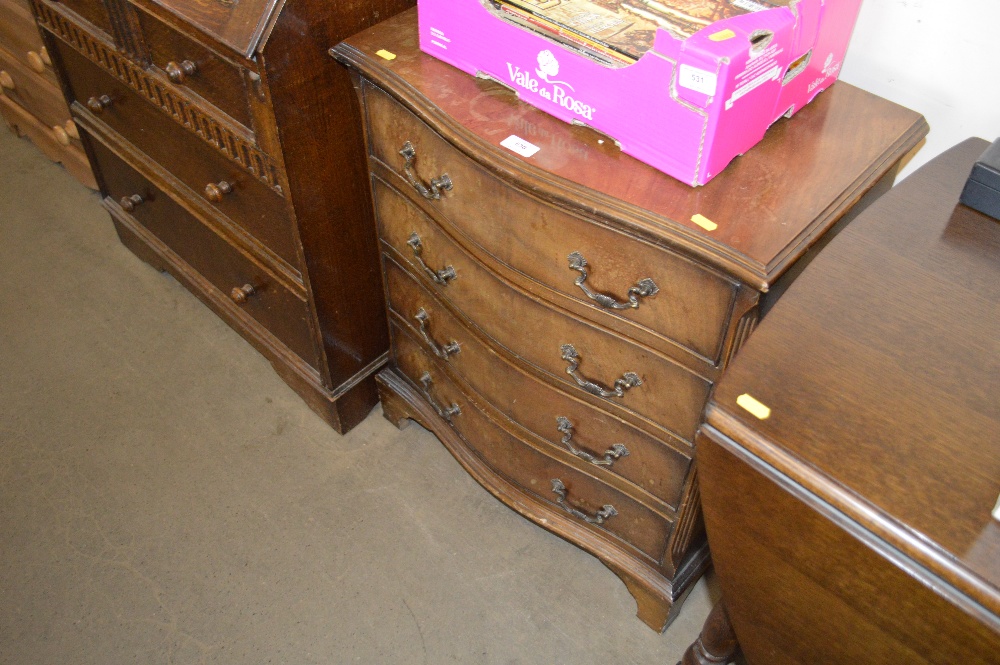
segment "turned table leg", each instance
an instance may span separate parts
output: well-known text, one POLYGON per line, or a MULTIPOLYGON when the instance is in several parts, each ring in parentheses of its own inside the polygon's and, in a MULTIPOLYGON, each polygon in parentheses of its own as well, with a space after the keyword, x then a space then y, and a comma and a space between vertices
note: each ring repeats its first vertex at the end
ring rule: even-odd
POLYGON ((739 647, 737 640, 725 608, 723 600, 719 600, 708 615, 698 639, 687 649, 679 665, 723 665, 732 662, 739 647))

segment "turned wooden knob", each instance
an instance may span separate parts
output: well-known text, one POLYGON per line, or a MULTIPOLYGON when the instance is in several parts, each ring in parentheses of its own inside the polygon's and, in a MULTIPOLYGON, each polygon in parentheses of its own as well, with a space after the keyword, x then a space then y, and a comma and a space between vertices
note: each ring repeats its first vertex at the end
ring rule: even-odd
POLYGON ((45 68, 45 63, 39 53, 34 51, 27 51, 26 57, 29 67, 37 73, 43 73, 45 68))
POLYGON ((98 96, 93 96, 88 99, 87 106, 93 114, 100 115, 107 108, 111 106, 113 100, 107 95, 102 95, 98 96))
POLYGON ((40 49, 39 54, 44 65, 48 66, 52 65, 51 59, 48 52, 46 47, 44 46, 40 49))
POLYGON ((130 196, 122 197, 119 202, 121 208, 130 213, 134 211, 136 207, 144 203, 146 201, 140 195, 136 194, 130 196))
POLYGON ((197 73, 197 65, 193 62, 189 60, 185 60, 179 63, 171 61, 166 64, 165 69, 169 79, 173 82, 179 84, 183 83, 187 77, 192 76, 197 73))
POLYGON ((65 122, 63 126, 66 132, 71 139, 79 140, 80 136, 77 128, 74 121, 70 119, 65 122))
POLYGON ((221 181, 217 183, 211 183, 205 186, 205 196, 211 201, 217 203, 221 202, 224 196, 232 192, 234 187, 226 181, 221 181))
POLYGON ((15 85, 14 81, 8 72, 4 70, 0 70, 0 87, 11 90, 15 89, 15 85))
POLYGON ((65 128, 59 125, 55 125, 52 129, 57 141, 62 145, 67 146, 71 145, 71 138, 65 128))
POLYGON ((230 294, 231 299, 236 303, 241 305, 247 302, 248 298, 254 294, 255 290, 253 286, 249 284, 246 284, 241 287, 234 287, 230 294))

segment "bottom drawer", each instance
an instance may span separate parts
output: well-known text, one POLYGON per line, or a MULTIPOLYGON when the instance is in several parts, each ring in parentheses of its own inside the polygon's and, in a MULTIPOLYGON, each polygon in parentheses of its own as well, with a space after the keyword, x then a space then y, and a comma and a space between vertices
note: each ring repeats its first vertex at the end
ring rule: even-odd
POLYGON ((318 367, 318 359, 310 328, 308 303, 283 286, 265 269, 241 253, 171 198, 158 189, 100 142, 92 141, 97 170, 101 173, 108 197, 127 212, 223 294, 229 296, 234 307, 240 308, 313 367, 318 367))
POLYGON ((434 360, 421 349, 419 343, 393 324, 393 356, 398 370, 420 389, 438 413, 450 419, 451 425, 472 451, 497 473, 535 498, 568 511, 572 509, 577 520, 617 538, 636 549, 658 565, 662 562, 673 524, 637 501, 606 485, 601 481, 550 457, 534 447, 510 434, 456 386, 434 360), (561 502, 554 485, 557 479, 561 482, 563 495, 561 502), (593 523, 601 515, 600 525, 593 523))

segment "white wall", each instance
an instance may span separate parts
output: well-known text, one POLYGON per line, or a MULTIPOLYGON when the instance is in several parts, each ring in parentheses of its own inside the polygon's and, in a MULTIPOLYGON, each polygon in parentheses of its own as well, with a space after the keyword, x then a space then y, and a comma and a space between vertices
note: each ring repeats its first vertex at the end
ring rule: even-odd
POLYGON ((864 0, 840 79, 922 113, 931 127, 927 142, 902 172, 903 176, 965 138, 976 136, 992 141, 1000 137, 1000 0, 864 0))

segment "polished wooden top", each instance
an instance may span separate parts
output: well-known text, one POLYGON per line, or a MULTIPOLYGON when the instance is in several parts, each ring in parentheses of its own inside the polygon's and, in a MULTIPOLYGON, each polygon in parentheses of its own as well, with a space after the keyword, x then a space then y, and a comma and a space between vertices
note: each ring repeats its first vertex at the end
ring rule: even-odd
POLYGON ((995 615, 1000 614, 1000 523, 990 517, 1000 491, 1000 223, 956 203, 972 165, 988 144, 978 139, 967 141, 929 163, 865 211, 820 253, 771 311, 728 370, 708 408, 707 422, 743 446, 752 456, 779 471, 957 587, 995 615), (749 394, 772 409, 769 419, 759 420, 736 404, 741 394, 749 394))
POLYGON ((332 51, 336 58, 361 70, 368 78, 389 85, 416 114, 432 119, 453 143, 499 173, 526 183, 537 195, 614 220, 647 235, 675 246, 765 290, 927 133, 927 125, 920 115, 840 81, 791 119, 778 121, 761 142, 704 187, 692 188, 624 154, 608 138, 586 128, 569 125, 518 100, 513 92, 495 82, 478 79, 419 51, 416 13, 413 9, 346 40, 332 51), (512 133, 542 148, 528 160, 502 148, 483 151, 484 146, 496 146, 512 133), (711 234, 690 219, 699 213, 719 225, 711 234), (398 56, 390 61, 374 55, 382 48, 398 56))

